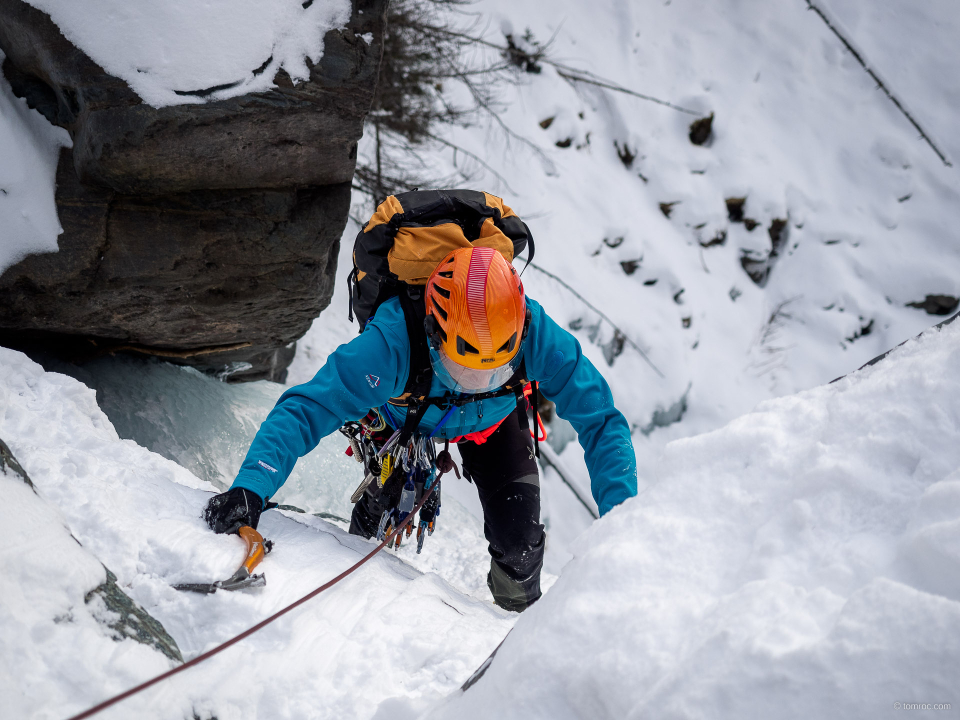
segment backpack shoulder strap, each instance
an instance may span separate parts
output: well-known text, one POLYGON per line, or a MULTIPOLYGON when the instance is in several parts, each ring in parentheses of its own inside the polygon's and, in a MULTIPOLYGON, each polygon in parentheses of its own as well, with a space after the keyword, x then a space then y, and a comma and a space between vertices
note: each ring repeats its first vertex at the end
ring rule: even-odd
POLYGON ((402 397, 407 400, 407 413, 399 440, 400 445, 405 444, 416 431, 422 416, 433 403, 429 397, 433 374, 426 335, 423 325, 426 313, 423 291, 420 287, 404 286, 399 293, 399 297, 410 345, 410 363, 409 372, 402 397))
POLYGON ((403 285, 398 295, 402 310, 410 345, 410 368, 403 394, 418 398, 426 398, 429 394, 433 372, 429 357, 429 349, 424 324, 426 313, 423 291, 420 287, 403 285))

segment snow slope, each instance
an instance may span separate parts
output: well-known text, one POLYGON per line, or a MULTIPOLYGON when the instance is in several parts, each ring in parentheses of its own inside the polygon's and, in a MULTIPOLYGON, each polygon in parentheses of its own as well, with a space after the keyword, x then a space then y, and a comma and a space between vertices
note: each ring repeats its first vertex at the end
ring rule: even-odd
MULTIPOLYGON (((119 436, 96 404, 94 392, 69 377, 47 372, 21 354, 0 348, 0 433, 48 502, 58 507, 63 519, 38 513, 18 495, 4 495, 19 517, 12 527, 36 547, 55 547, 65 524, 86 550, 114 571, 123 590, 155 617, 177 641, 185 657, 191 657, 250 626, 344 570, 373 546, 313 516, 271 511, 262 517, 260 530, 277 545, 263 565, 269 584, 261 591, 205 596, 175 591, 171 583, 214 580, 232 572, 243 557, 238 538, 212 535, 198 515, 214 487, 173 463, 119 436)), ((129 701, 102 717, 181 718, 188 716, 231 718, 372 717, 383 700, 399 697, 416 705, 457 687, 505 635, 514 620, 491 603, 460 594, 435 574, 424 574, 385 553, 337 587, 229 651, 129 701)), ((67 556, 50 565, 52 580, 42 585, 41 566, 14 561, 15 574, 5 574, 0 633, 5 639, 0 652, 0 689, 5 717, 57 718, 66 717, 154 675, 167 664, 163 658, 130 643, 105 643, 62 629, 53 621, 83 593, 103 581, 103 570, 77 561, 74 574, 58 577, 67 556), (25 642, 30 648, 25 658, 16 653, 25 642), (17 610, 34 598, 29 613, 17 610)))
POLYGON ((956 39, 960 33, 960 14, 952 0, 928 0, 920 6, 910 0, 885 0, 881 3, 864 4, 855 0, 830 0, 819 6, 828 13, 831 20, 870 62, 872 68, 915 116, 917 121, 955 166, 960 159, 960 139, 956 132, 956 110, 960 105, 960 78, 956 71, 956 39))
MULTIPOLYGON (((37 112, 29 109, 25 100, 14 97, 8 82, 0 75, 0 274, 29 254, 58 251, 57 239, 62 230, 58 220, 55 202, 55 176, 60 148, 72 146, 68 133, 64 130, 53 126, 37 112)), ((5 57, 0 51, 0 65, 5 57)))
POLYGON ((960 656, 960 320, 907 343, 884 361, 833 384, 765 403, 718 431, 668 444, 654 486, 604 517, 579 539, 576 555, 550 593, 521 617, 483 679, 429 718, 535 717, 540 718, 899 718, 898 704, 952 704, 948 718, 960 712, 956 683, 960 656))
POLYGON ((295 83, 309 78, 308 60, 315 65, 323 55, 323 37, 327 31, 345 25, 350 16, 350 4, 344 0, 318 0, 309 3, 302 0, 205 0, 168 0, 158 3, 147 0, 28 0, 31 5, 49 14, 68 40, 81 49, 109 73, 124 80, 147 103, 155 107, 219 100, 274 87, 273 78, 282 68, 295 83), (199 97, 190 93, 214 90, 199 97))

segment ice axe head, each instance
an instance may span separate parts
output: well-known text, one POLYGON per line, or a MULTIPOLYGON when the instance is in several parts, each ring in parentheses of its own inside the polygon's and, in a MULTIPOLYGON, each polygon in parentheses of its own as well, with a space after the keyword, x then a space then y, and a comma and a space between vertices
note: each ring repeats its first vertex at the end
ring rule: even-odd
POLYGON ((253 574, 253 570, 263 559, 267 551, 272 547, 272 543, 264 539, 257 530, 249 526, 241 526, 236 532, 246 545, 246 556, 242 564, 230 578, 210 583, 190 583, 175 585, 175 589, 208 594, 214 593, 218 589, 231 591, 246 588, 265 586, 266 582, 263 574, 253 574))

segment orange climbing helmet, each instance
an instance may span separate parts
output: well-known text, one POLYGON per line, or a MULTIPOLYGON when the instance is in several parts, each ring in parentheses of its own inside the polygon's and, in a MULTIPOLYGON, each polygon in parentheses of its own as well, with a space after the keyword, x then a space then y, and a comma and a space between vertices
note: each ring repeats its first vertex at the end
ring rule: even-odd
POLYGON ((447 386, 457 392, 472 394, 482 393, 501 387, 516 371, 522 358, 521 347, 529 322, 522 282, 514 267, 495 249, 487 247, 470 247, 453 250, 437 266, 426 283, 426 319, 424 324, 429 339, 431 363, 434 371, 447 386))

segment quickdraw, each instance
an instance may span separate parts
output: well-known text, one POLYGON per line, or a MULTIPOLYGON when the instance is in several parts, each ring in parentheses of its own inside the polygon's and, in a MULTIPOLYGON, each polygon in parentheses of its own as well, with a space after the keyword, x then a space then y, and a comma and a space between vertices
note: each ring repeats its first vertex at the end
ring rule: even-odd
MULTIPOLYGON (((364 464, 365 476, 351 497, 351 503, 358 503, 366 493, 375 498, 382 512, 375 537, 381 541, 404 521, 427 490, 433 489, 429 501, 422 507, 417 527, 417 553, 421 553, 425 537, 433 534, 439 513, 441 495, 437 470, 442 474, 453 470, 460 476, 446 447, 440 454, 436 454, 433 438, 458 408, 462 414, 465 404, 478 402, 478 416, 482 418, 482 400, 509 394, 515 394, 524 427, 528 428, 534 441, 534 456, 540 457, 539 444, 546 440, 547 433, 539 413, 539 392, 536 382, 526 382, 522 365, 517 374, 521 380, 489 393, 465 397, 449 394, 439 398, 422 398, 407 405, 407 417, 399 424, 390 409, 390 404, 403 406, 393 398, 382 409, 374 408, 359 422, 347 422, 340 429, 350 442, 346 453, 364 464), (429 436, 417 432, 420 416, 430 404, 447 411, 429 436), (527 413, 528 408, 533 411, 534 427, 530 428, 527 413), (388 436, 391 426, 399 428, 388 436)), ((404 536, 397 532, 388 545, 398 551, 404 536)), ((413 524, 406 524, 406 538, 412 536, 413 524)))
POLYGON ((390 459, 389 452, 400 436, 399 430, 387 435, 389 428, 379 409, 373 409, 359 422, 348 421, 340 428, 340 432, 348 439, 349 445, 346 454, 353 457, 364 466, 365 475, 360 485, 351 497, 351 503, 357 503, 374 479, 379 479, 381 488, 389 473, 390 459))
MULTIPOLYGON (((538 444, 547 440, 547 432, 542 420, 538 407, 534 407, 534 400, 531 396, 534 390, 533 383, 527 383, 523 390, 523 395, 526 399, 531 409, 536 421, 536 427, 530 430, 531 435, 538 444)), ((539 406, 539 397, 537 397, 536 401, 539 406)), ((539 447, 537 449, 539 453, 539 447)))
MULTIPOLYGON (((433 534, 440 509, 440 484, 436 474, 438 461, 432 439, 427 436, 418 436, 410 440, 406 446, 399 449, 393 457, 392 472, 381 486, 378 502, 383 509, 377 533, 377 539, 381 540, 390 534, 395 527, 401 526, 427 491, 432 490, 428 502, 421 507, 417 532, 417 553, 421 553, 425 537, 433 534), (399 487, 399 498, 395 496, 399 487)), ((396 533, 388 546, 399 551, 403 538, 403 533, 396 533)), ((413 531, 413 524, 409 522, 406 526, 406 538, 410 537, 413 531)))
MULTIPOLYGON (((347 422, 339 429, 349 441, 348 454, 364 464, 365 476, 351 497, 351 502, 358 503, 366 493, 374 498, 382 511, 376 534, 378 541, 390 536, 389 547, 399 551, 404 533, 392 534, 394 529, 401 526, 427 491, 431 491, 428 500, 421 509, 417 526, 417 553, 421 553, 425 538, 434 532, 440 510, 440 486, 437 474, 438 462, 448 471, 454 466, 447 450, 442 451, 438 460, 432 436, 416 434, 401 445, 402 430, 397 430, 388 436, 389 426, 380 409, 374 409, 358 422, 347 422)), ((406 523, 405 537, 409 538, 413 532, 413 523, 406 523)), ((449 411, 436 429, 450 417, 449 411)), ((384 408, 385 413, 390 413, 389 408, 384 408)))

